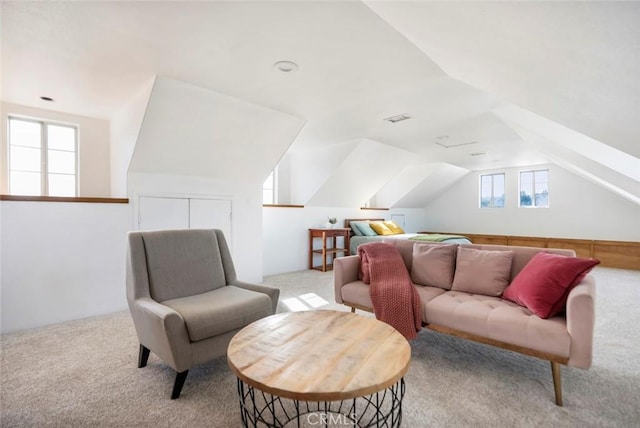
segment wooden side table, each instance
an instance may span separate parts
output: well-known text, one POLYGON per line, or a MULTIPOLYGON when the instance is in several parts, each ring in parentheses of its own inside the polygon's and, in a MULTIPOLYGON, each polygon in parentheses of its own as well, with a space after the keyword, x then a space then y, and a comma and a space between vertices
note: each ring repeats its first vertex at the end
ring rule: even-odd
POLYGON ((343 426, 358 427, 399 427, 402 419, 402 402, 405 391, 404 377, 409 367, 411 351, 408 341, 391 326, 375 319, 345 312, 328 310, 315 310, 277 314, 257 321, 244 328, 232 338, 227 351, 227 362, 237 378, 242 423, 243 427, 343 426), (319 422, 327 420, 334 422, 330 425, 319 422))
POLYGON ((309 269, 315 269, 324 272, 333 268, 332 260, 341 253, 347 257, 349 254, 349 242, 351 229, 347 228, 311 228, 309 231, 309 269), (314 266, 314 254, 321 255, 322 259, 321 265, 314 266), (321 239, 321 248, 314 248, 314 240, 317 238, 321 239), (343 237, 343 247, 338 247, 338 238, 343 237), (330 245, 327 244, 329 240, 330 245))

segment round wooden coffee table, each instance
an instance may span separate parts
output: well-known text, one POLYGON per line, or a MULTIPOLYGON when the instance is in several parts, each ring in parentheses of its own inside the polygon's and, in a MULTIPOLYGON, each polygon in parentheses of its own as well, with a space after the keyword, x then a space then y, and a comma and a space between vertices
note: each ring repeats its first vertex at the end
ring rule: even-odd
POLYGON ((375 426, 396 427, 400 425, 402 414, 402 401, 405 389, 403 377, 408 370, 411 351, 407 340, 391 326, 378 320, 346 312, 319 310, 277 314, 257 321, 244 328, 234 336, 229 345, 227 356, 229 366, 238 378, 238 388, 243 426, 285 427, 291 422, 291 426, 349 426, 368 427, 375 426))

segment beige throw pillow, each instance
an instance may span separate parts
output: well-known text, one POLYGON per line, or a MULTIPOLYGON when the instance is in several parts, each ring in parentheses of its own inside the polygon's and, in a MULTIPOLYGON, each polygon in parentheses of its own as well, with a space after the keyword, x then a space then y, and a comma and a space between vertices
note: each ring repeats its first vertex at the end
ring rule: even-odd
POLYGON ((415 243, 413 247, 412 267, 411 271, 412 283, 423 285, 434 286, 449 290, 453 283, 457 244, 419 244, 415 243))
POLYGON ((492 251, 467 248, 460 246, 457 251, 455 275, 453 281, 452 290, 497 297, 501 295, 509 283, 513 253, 512 251, 492 251))

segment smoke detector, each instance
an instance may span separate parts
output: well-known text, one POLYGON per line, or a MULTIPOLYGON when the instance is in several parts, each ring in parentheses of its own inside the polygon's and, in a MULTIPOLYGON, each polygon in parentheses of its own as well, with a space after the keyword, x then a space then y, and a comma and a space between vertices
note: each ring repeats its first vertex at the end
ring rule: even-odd
POLYGON ((283 60, 284 61, 279 61, 275 63, 274 64, 274 68, 279 71, 286 73, 293 72, 297 71, 299 67, 296 63, 291 61, 283 60))

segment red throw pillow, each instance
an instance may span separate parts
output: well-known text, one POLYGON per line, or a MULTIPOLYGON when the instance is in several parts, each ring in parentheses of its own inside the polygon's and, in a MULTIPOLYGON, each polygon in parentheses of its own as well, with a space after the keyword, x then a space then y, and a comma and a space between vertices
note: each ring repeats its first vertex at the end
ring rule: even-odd
POLYGON ((586 275, 593 267, 600 263, 598 259, 571 257, 544 252, 540 252, 533 257, 519 273, 505 290, 502 297, 527 308, 541 318, 549 318, 561 312, 565 307, 569 293, 586 275))

